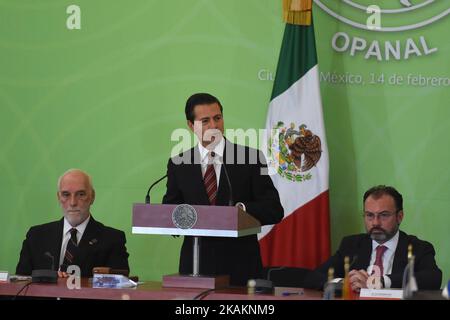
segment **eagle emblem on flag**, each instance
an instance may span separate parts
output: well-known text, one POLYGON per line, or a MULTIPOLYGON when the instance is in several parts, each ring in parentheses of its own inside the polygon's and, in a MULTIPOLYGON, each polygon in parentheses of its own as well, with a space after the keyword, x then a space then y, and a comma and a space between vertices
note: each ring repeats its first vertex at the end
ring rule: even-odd
POLYGON ((285 126, 284 122, 279 121, 272 131, 269 141, 269 165, 272 167, 277 167, 277 173, 291 181, 299 181, 309 180, 313 177, 309 171, 319 162, 322 152, 320 137, 311 131, 306 124, 302 124, 298 127, 292 122, 289 127, 285 126))

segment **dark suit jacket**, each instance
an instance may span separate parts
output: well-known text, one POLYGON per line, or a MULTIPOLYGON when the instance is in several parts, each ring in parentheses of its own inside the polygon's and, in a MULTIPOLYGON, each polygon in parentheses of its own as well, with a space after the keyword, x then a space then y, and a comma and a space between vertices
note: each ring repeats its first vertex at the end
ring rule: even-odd
MULTIPOLYGON (((244 202, 247 211, 264 225, 278 223, 283 218, 283 211, 277 191, 268 175, 261 175, 260 169, 265 167, 265 160, 263 155, 257 150, 233 144, 226 140, 223 158, 229 177, 232 186, 233 202, 244 202), (251 158, 253 162, 248 163, 251 158)), ((258 240, 256 235, 237 238, 204 237, 200 239, 200 273, 206 275, 229 274, 231 284, 238 285, 246 285, 247 279, 262 277, 262 264, 258 240)), ((169 160, 167 172, 168 176, 167 190, 162 202, 166 204, 178 204, 185 203, 193 205, 210 205, 204 185, 201 168, 198 147, 194 147, 179 156, 169 160), (183 159, 184 163, 180 164, 183 159)), ((182 275, 192 273, 192 237, 186 236, 181 249, 179 271, 182 275)), ((227 206, 230 198, 230 192, 222 164, 216 205, 227 206)))
MULTIPOLYGON (((124 232, 108 227, 97 221, 91 216, 84 233, 79 243, 79 252, 75 258, 73 264, 79 266, 83 277, 91 277, 93 267, 106 267, 129 270, 128 259, 128 254, 125 246, 126 240, 124 232)), ((51 258, 44 253, 49 252, 54 258, 54 268, 56 271, 59 267, 60 256, 63 233, 64 219, 41 225, 35 226, 30 228, 23 243, 19 261, 16 270, 16 274, 26 275, 30 275, 33 269, 50 269, 52 265, 51 258)))
MULTIPOLYGON (((442 277, 442 273, 436 264, 434 256, 435 252, 433 246, 429 242, 423 241, 414 236, 405 233, 400 231, 398 244, 394 256, 392 272, 389 276, 392 288, 401 288, 404 270, 408 262, 408 245, 412 244, 415 261, 414 269, 416 279, 419 289, 424 290, 436 290, 440 288, 442 277)), ((351 265, 350 270, 356 269, 358 270, 362 269, 367 270, 370 262, 372 247, 372 240, 368 234, 358 234, 344 237, 336 253, 326 262, 311 274, 305 286, 321 289, 327 280, 327 274, 329 267, 333 267, 335 271, 335 277, 338 278, 344 277, 344 260, 345 256, 349 256, 351 265)))

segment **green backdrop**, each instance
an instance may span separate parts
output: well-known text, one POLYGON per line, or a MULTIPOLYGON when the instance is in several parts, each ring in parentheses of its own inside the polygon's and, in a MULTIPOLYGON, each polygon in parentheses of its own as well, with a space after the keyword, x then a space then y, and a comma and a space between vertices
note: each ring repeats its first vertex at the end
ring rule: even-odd
MULTIPOLYGON (((226 128, 263 128, 274 77, 284 26, 281 20, 281 2, 277 0, 254 0, 128 1, 0 0, 0 268, 14 272, 23 238, 30 226, 58 219, 62 216, 56 200, 56 180, 61 173, 72 167, 84 169, 92 175, 97 195, 92 211, 96 219, 126 232, 132 272, 147 280, 159 280, 163 274, 176 272, 181 238, 131 234, 131 205, 136 202, 143 202, 147 186, 165 173, 167 160, 176 142, 169 140, 173 129, 185 127, 184 102, 191 93, 203 91, 213 93, 222 100, 226 128), (65 10, 74 3, 81 9, 81 29, 68 30, 65 22, 72 17, 65 10)), ((403 230, 434 243, 438 263, 444 272, 444 280, 450 279, 449 228, 450 188, 449 116, 450 82, 449 0, 426 5, 425 0, 413 2, 422 6, 405 11, 400 1, 377 1, 381 8, 392 11, 381 14, 382 26, 399 27, 417 24, 441 16, 425 26, 399 32, 367 31, 340 21, 342 17, 362 24, 369 16, 358 6, 368 6, 372 1, 315 1, 314 12, 324 113, 330 156, 330 178, 332 245, 335 250, 343 235, 364 231, 361 198, 365 190, 375 184, 393 184, 403 193, 405 204, 403 230), (385 57, 386 42, 399 47, 401 58, 378 61, 376 44, 366 60, 365 55, 373 40, 378 41, 380 57, 385 57), (353 40, 357 45, 366 40, 367 50, 350 52, 353 40), (333 38, 339 32, 335 46, 343 52, 333 49, 333 38), (420 76, 430 79, 421 86, 420 76)), ((152 191, 152 203, 160 202, 165 190, 164 182, 152 191)))

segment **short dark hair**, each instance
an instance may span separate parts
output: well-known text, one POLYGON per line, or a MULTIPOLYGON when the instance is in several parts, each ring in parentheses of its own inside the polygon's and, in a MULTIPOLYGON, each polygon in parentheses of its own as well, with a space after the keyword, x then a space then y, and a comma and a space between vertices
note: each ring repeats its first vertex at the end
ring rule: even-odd
POLYGON ((392 197, 394 200, 396 206, 397 212, 403 210, 403 200, 402 196, 394 187, 383 185, 379 185, 373 187, 366 191, 363 198, 363 202, 365 203, 366 199, 370 196, 371 196, 376 199, 377 199, 384 195, 388 195, 392 197))
POLYGON ((214 96, 210 94, 206 93, 198 93, 191 95, 186 102, 185 111, 187 121, 188 120, 192 122, 194 122, 195 117, 194 112, 194 110, 195 106, 205 104, 212 104, 216 103, 219 105, 221 113, 223 113, 223 109, 221 104, 219 100, 214 96))

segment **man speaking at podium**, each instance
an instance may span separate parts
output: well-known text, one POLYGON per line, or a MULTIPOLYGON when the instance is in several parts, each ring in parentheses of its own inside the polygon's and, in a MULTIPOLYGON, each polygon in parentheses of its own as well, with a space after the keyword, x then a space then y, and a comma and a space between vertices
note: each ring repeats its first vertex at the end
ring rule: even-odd
MULTIPOLYGON (((263 225, 275 224, 282 220, 283 212, 278 193, 270 177, 262 172, 266 166, 264 156, 257 150, 232 143, 223 137, 224 125, 222 106, 217 98, 207 93, 198 93, 190 96, 186 103, 185 112, 188 126, 199 138, 200 143, 196 146, 178 156, 169 159, 167 171, 168 178, 166 194, 163 198, 163 204, 217 205, 219 206, 240 205, 263 225)), ((238 238, 204 237, 200 239, 200 275, 230 275, 230 284, 235 285, 246 285, 248 279, 260 278, 262 274, 262 263, 258 241, 256 235, 251 235, 238 238)), ((179 274, 191 274, 193 270, 193 238, 186 235, 181 249, 179 270, 179 274)))

